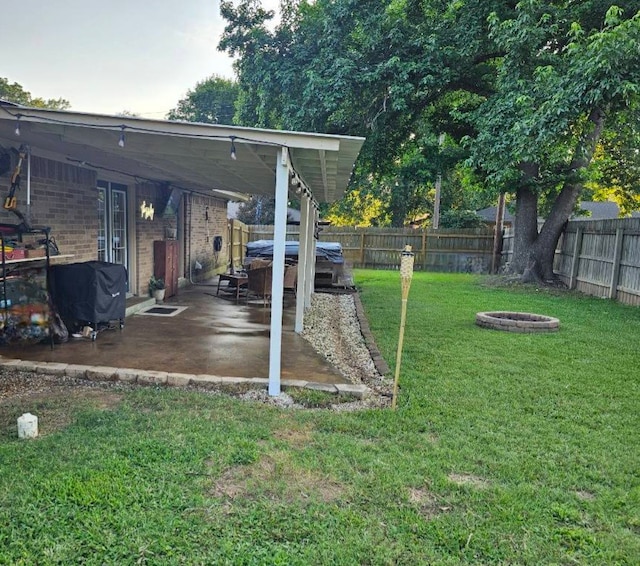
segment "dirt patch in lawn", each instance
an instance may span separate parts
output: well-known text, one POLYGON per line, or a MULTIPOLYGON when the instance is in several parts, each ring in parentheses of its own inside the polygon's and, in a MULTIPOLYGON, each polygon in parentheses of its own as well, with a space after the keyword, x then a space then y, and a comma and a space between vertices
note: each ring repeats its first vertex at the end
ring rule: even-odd
POLYGON ((426 519, 430 519, 442 513, 450 511, 450 507, 445 506, 440 504, 433 493, 426 489, 418 488, 410 488, 408 496, 409 502, 413 506, 417 507, 421 515, 426 519))
POLYGON ((313 428, 308 425, 304 425, 299 428, 285 428, 274 431, 274 437, 278 440, 285 442, 293 448, 300 448, 309 444, 312 440, 312 436, 313 428))
POLYGON ((470 486, 475 488, 482 489, 489 487, 489 482, 486 480, 477 476, 470 474, 462 474, 452 473, 448 475, 448 479, 452 482, 458 485, 465 486, 470 486))
POLYGON ((581 490, 579 490, 574 492, 577 497, 582 500, 587 501, 591 501, 595 500, 595 495, 592 493, 587 491, 581 490))
POLYGON ((302 469, 294 464, 285 452, 276 451, 270 455, 263 455, 255 462, 249 465, 235 466, 225 471, 214 483, 211 489, 211 496, 228 500, 240 499, 267 498, 282 501, 288 503, 310 501, 329 503, 338 499, 343 495, 345 488, 336 481, 313 470, 302 469))

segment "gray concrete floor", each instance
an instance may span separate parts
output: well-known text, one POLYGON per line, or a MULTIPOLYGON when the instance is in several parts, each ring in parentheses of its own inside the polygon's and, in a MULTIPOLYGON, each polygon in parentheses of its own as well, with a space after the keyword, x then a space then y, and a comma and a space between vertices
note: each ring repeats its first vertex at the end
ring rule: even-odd
MULTIPOLYGON (((264 308, 261 300, 245 304, 244 297, 236 304, 234 294, 221 292, 221 297, 216 296, 216 282, 180 288, 178 295, 165 300, 164 307, 183 306, 188 307, 174 316, 164 317, 134 314, 126 318, 124 329, 106 330, 99 333, 96 340, 70 338, 70 342, 55 345, 52 350, 50 345, 4 346, 0 348, 0 356, 33 361, 43 361, 196 374, 204 374, 228 377, 268 378, 269 363, 270 307, 264 308)), ((282 340, 281 379, 297 379, 325 383, 348 383, 346 379, 321 357, 306 341, 293 331, 295 312, 295 298, 285 297, 282 340)))

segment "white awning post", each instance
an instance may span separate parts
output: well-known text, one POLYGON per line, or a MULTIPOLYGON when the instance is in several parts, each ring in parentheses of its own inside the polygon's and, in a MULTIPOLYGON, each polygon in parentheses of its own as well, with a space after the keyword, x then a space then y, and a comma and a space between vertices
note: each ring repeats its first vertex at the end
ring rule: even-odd
POLYGON ((301 200, 301 209, 300 232, 299 241, 298 276, 296 292, 296 307, 295 332, 302 333, 304 326, 304 316, 307 273, 307 265, 309 261, 308 250, 308 234, 310 199, 306 194, 303 194, 301 200))
POLYGON ((268 392, 270 396, 276 396, 280 394, 282 335, 285 252, 288 195, 289 173, 289 155, 286 147, 281 147, 278 152, 276 167, 274 235, 272 271, 271 320, 270 331, 269 378, 268 392))
POLYGON ((305 297, 305 308, 311 308, 311 298, 314 288, 315 273, 316 253, 316 244, 314 236, 314 230, 317 217, 317 211, 315 205, 310 203, 309 220, 307 230, 307 256, 308 260, 306 265, 305 284, 306 285, 304 299, 305 297))

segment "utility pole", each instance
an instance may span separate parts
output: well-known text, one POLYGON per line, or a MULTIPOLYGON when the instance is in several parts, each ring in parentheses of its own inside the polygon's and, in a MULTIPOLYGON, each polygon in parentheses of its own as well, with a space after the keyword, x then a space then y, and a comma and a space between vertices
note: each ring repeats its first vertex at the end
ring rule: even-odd
POLYGON ((493 246, 492 263, 491 272, 496 273, 499 271, 502 248, 505 202, 505 193, 500 193, 497 207, 493 246))

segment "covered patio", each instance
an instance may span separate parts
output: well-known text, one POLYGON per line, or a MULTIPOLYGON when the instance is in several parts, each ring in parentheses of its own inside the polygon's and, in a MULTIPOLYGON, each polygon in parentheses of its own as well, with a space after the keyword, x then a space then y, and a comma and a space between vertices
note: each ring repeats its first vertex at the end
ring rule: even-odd
MULTIPOLYGON (((186 319, 179 336, 173 325, 155 317, 133 316, 124 333, 100 338, 92 345, 66 344, 50 353, 41 351, 40 356, 78 356, 75 363, 87 357, 95 364, 106 363, 109 350, 119 350, 118 367, 171 367, 184 373, 195 363, 215 366, 213 375, 267 376, 270 395, 279 394, 282 377, 315 371, 317 359, 315 353, 310 353, 298 335, 303 329, 305 310, 309 308, 313 291, 315 252, 314 230, 319 203, 339 200, 348 184, 354 164, 364 140, 356 137, 165 121, 28 108, 0 102, 0 140, 9 144, 28 143, 30 154, 73 164, 78 167, 106 171, 117 180, 118 176, 160 182, 175 190, 230 200, 241 200, 249 195, 273 195, 276 202, 270 316, 257 321, 266 314, 224 304, 213 310, 195 305, 180 314, 186 319), (290 310, 284 310, 284 276, 287 204, 290 197, 301 202, 301 230, 296 299, 290 310), (307 370, 291 364, 291 356, 310 359, 307 370)), ((213 306, 219 303, 212 297, 197 297, 199 288, 180 292, 178 300, 210 301, 213 306)), ((135 270, 141 258, 132 257, 129 267, 135 270)), ((138 288, 138 296, 144 296, 147 290, 138 288)))

